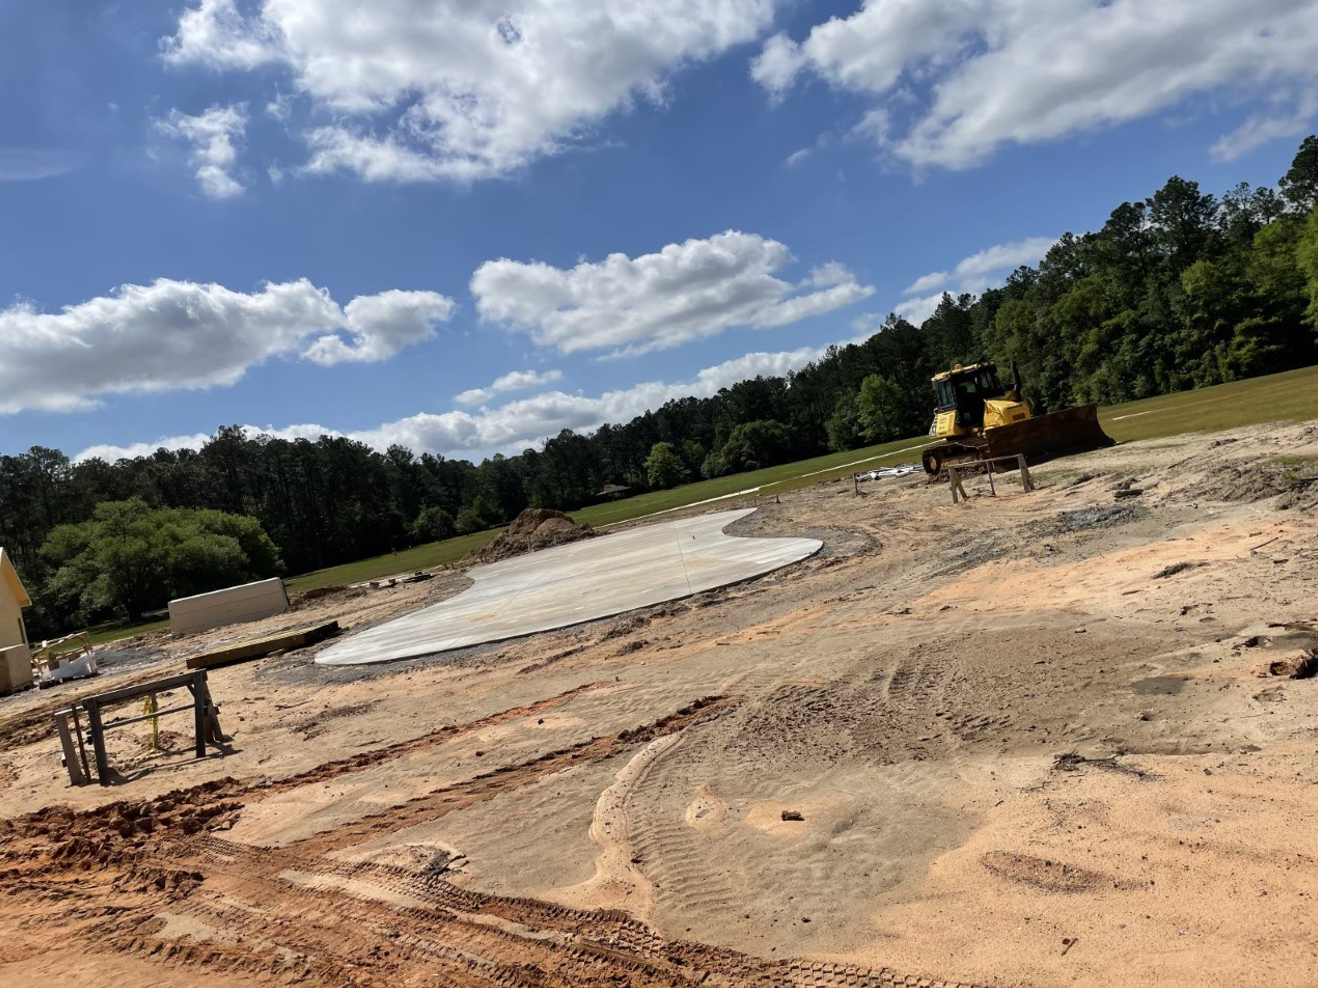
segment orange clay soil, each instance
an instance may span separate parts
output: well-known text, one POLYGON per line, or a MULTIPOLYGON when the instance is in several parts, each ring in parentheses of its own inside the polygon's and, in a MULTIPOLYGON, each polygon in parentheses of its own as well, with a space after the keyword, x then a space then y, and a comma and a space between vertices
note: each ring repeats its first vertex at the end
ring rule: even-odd
POLYGON ((158 635, 110 657, 102 677, 0 701, 0 985, 18 985, 643 986, 747 985, 1238 986, 1318 983, 1318 827, 1318 678, 1288 678, 1318 653, 1318 485, 1293 483, 1318 461, 1318 426, 1304 424, 1129 444, 1042 466, 1029 496, 1006 480, 953 507, 946 487, 914 477, 797 490, 732 527, 735 534, 813 535, 826 543, 820 555, 759 580, 604 621, 498 645, 361 670, 315 667, 311 648, 211 672, 230 750, 192 759, 184 719, 162 721, 162 751, 147 750, 145 724, 110 735, 115 786, 68 787, 49 716, 78 695, 180 670, 183 657, 224 641, 331 618, 357 628, 461 591, 462 574, 395 588, 324 595, 293 615, 174 642, 158 635))

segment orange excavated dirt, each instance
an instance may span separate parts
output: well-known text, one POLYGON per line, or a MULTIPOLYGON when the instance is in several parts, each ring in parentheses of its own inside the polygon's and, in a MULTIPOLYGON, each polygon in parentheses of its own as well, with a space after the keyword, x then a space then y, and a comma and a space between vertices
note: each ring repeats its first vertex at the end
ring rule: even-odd
POLYGON ((462 560, 465 565, 494 562, 526 553, 569 543, 596 536, 596 531, 588 524, 577 525, 564 512, 543 508, 527 508, 521 512, 505 531, 490 543, 471 552, 462 560))
MULTIPOLYGON (((1318 677, 1304 678, 1318 652, 1318 502, 1274 466, 1279 457, 1318 459, 1318 423, 1139 442, 1053 462, 1035 472, 1036 492, 972 478, 970 502, 953 506, 946 486, 915 477, 794 490, 733 526, 730 535, 811 536, 825 542, 818 555, 755 580, 616 617, 495 645, 372 669, 315 666, 316 646, 210 671, 209 685, 231 737, 228 753, 198 761, 166 720, 157 752, 144 722, 109 733, 110 755, 124 782, 69 788, 50 717, 78 696, 161 676, 194 652, 297 625, 337 619, 347 634, 457 594, 470 581, 456 570, 419 583, 325 595, 293 614, 181 640, 143 639, 107 658, 101 677, 0 700, 0 988, 329 986, 333 988, 743 988, 948 988, 1257 988, 1318 984, 1318 829, 1311 824, 1318 783, 1318 677)), ((510 538, 524 541, 573 523, 553 511, 525 517, 510 538)))

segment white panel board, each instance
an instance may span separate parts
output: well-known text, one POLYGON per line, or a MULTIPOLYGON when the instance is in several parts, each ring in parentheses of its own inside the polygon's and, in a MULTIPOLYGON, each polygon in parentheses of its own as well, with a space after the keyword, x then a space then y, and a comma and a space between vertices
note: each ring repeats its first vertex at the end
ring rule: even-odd
POLYGON ((744 538, 725 535, 722 528, 756 509, 741 509, 652 525, 523 555, 469 570, 474 585, 451 599, 353 635, 318 654, 316 663, 335 665, 366 664, 435 653, 555 629, 686 596, 760 575, 810 556, 822 548, 819 540, 795 538, 744 538))
POLYGON ((282 579, 273 578, 170 601, 169 606, 171 631, 175 636, 262 618, 282 613, 288 609, 289 604, 282 579))
POLYGON ((11 693, 25 688, 32 684, 31 653, 27 645, 22 644, 0 649, 0 695, 11 693))

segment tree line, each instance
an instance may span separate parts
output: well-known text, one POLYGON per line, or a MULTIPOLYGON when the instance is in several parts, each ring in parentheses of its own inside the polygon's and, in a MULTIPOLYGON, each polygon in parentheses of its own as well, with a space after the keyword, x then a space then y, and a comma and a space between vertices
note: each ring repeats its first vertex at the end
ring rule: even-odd
POLYGON ((17 456, 0 456, 0 543, 12 556, 37 600, 29 622, 37 635, 127 610, 122 604, 70 589, 80 541, 58 527, 96 522, 98 505, 137 501, 143 509, 101 508, 101 514, 148 509, 196 509, 255 518, 278 554, 244 570, 302 572, 499 525, 530 505, 572 510, 592 502, 602 487, 659 488, 922 433, 930 424, 932 373, 981 358, 1018 362, 1031 397, 1042 411, 1090 401, 1120 402, 1318 363, 1318 139, 1310 135, 1275 188, 1239 185, 1219 197, 1175 176, 1145 200, 1121 203, 1097 232, 1063 235, 1036 266, 1024 266, 979 296, 945 294, 935 312, 918 327, 894 314, 865 342, 831 348, 818 361, 784 377, 760 377, 731 385, 709 398, 679 398, 624 423, 604 425, 588 436, 565 430, 536 449, 474 463, 394 446, 381 453, 348 438, 283 440, 223 427, 199 450, 164 451, 111 463, 96 458, 73 464, 61 451, 37 446, 17 456))

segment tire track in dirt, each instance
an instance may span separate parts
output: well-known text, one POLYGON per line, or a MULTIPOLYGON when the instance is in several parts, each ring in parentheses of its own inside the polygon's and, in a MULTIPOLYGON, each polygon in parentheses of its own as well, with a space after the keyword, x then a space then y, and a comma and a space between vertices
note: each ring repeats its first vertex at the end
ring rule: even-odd
POLYGON ((297 856, 319 855, 349 845, 359 844, 382 833, 393 833, 411 826, 440 819, 449 813, 515 790, 545 777, 579 765, 612 757, 635 745, 647 743, 657 737, 679 732, 694 724, 733 709, 742 701, 739 697, 705 697, 697 700, 673 714, 645 726, 613 735, 594 738, 559 750, 548 752, 530 761, 503 767, 456 785, 446 786, 380 812, 286 845, 297 856))
POLYGON ((262 785, 260 791, 261 798, 280 793, 308 784, 324 782, 343 775, 363 770, 426 748, 445 743, 458 737, 529 716, 563 705, 580 695, 600 689, 614 684, 602 681, 584 684, 554 696, 522 706, 512 708, 469 722, 445 726, 418 737, 356 754, 347 758, 324 763, 308 771, 262 785))
MULTIPOLYGON (((233 821, 247 794, 230 782, 194 787, 145 804, 119 803, 89 811, 44 811, 0 826, 0 899, 9 915, 24 916, 13 936, 18 951, 47 943, 50 929, 60 929, 67 948, 125 954, 173 968, 198 981, 211 972, 248 977, 254 983, 302 983, 333 988, 383 988, 415 983, 512 988, 592 988, 604 984, 642 988, 685 988, 695 985, 889 988, 917 981, 892 971, 804 961, 764 961, 730 950, 662 937, 643 922, 618 909, 579 909, 532 899, 490 895, 452 883, 441 873, 395 865, 332 860, 329 853, 516 789, 554 773, 652 745, 655 759, 685 731, 735 709, 740 697, 703 698, 647 725, 588 741, 418 797, 391 810, 276 849, 239 844, 216 832, 233 821)), ((328 772, 348 771, 353 759, 322 767, 328 772)), ((250 792, 258 797, 269 790, 258 782, 250 792)))

